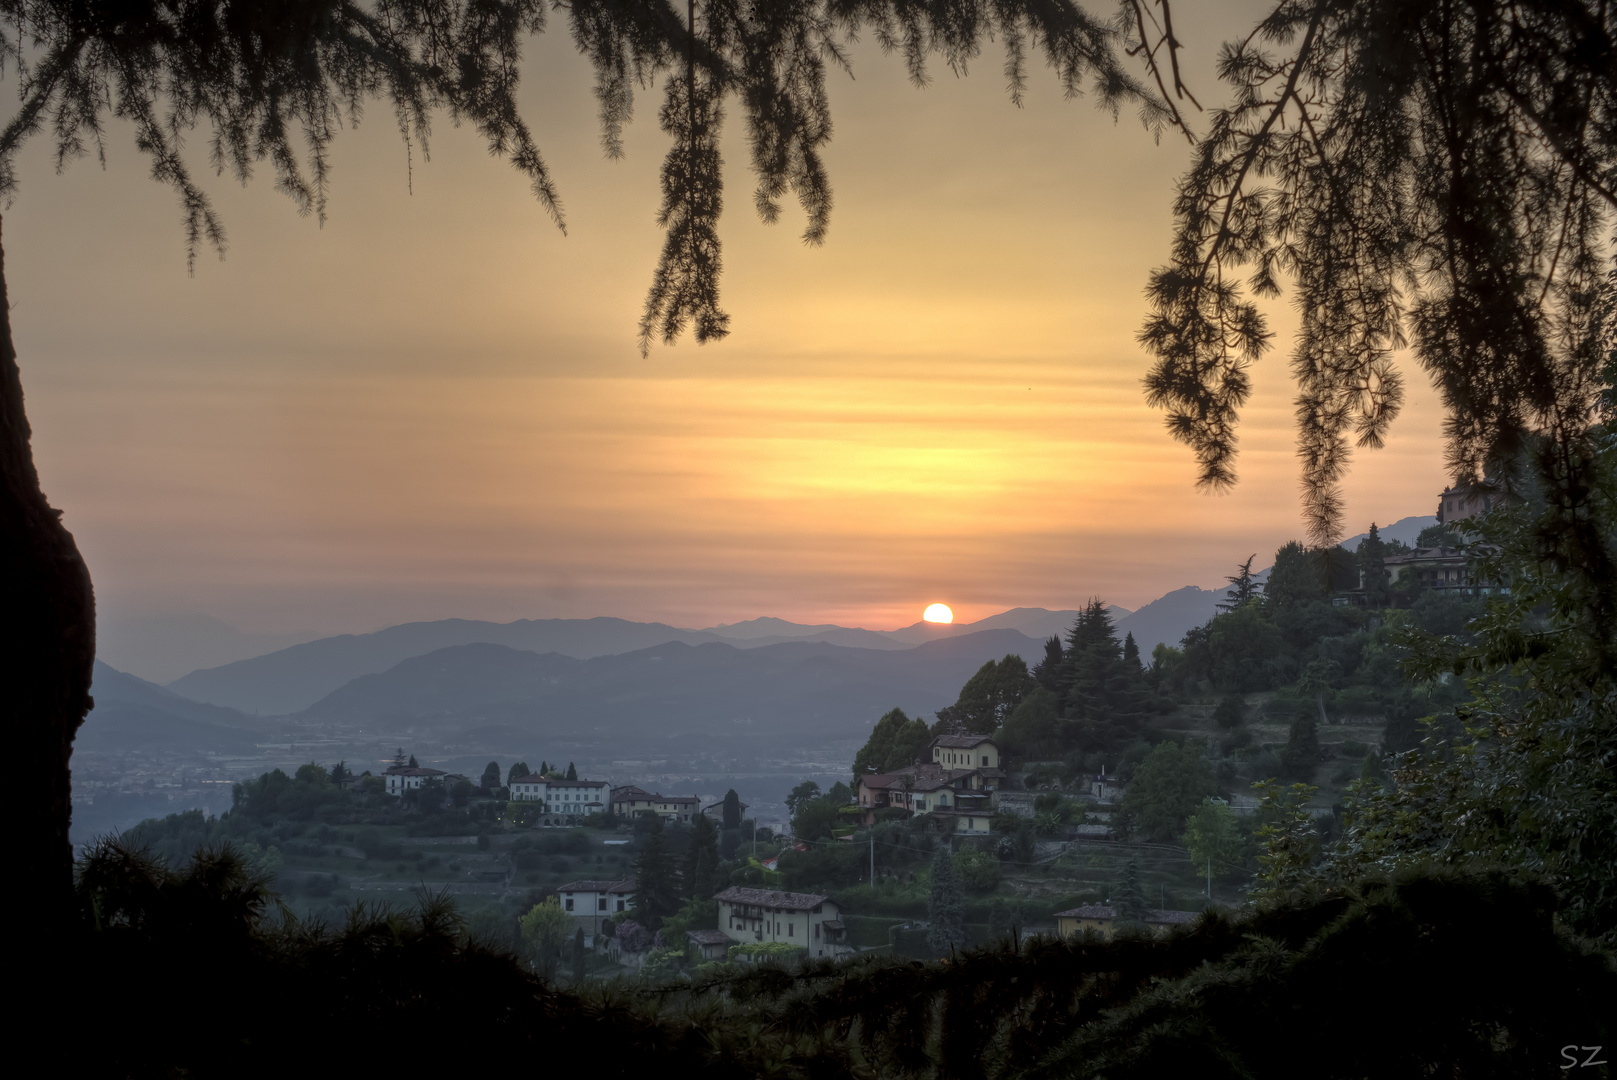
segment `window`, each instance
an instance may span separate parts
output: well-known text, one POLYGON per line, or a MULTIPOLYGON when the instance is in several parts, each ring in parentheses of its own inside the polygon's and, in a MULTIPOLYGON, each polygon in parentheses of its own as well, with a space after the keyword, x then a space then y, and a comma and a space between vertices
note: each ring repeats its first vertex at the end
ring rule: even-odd
POLYGON ((625 908, 625 902, 622 898, 617 901, 616 911, 623 911, 625 908))
POLYGON ((568 897, 565 902, 565 910, 570 912, 574 910, 574 898, 568 897))
POLYGON ((787 928, 788 937, 792 937, 796 935, 794 935, 795 925, 789 922, 787 928))
POLYGON ((598 910, 603 911, 607 910, 607 901, 605 897, 600 897, 598 900, 598 910))
POLYGON ((821 930, 821 925, 817 923, 814 926, 814 937, 817 942, 820 938, 821 930))

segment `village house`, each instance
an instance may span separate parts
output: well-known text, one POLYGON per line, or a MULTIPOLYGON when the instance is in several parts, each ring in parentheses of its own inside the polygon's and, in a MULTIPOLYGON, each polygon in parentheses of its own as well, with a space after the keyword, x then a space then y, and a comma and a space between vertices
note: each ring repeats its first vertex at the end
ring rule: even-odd
POLYGON ((1007 775, 999 768, 1000 756, 997 744, 985 736, 944 735, 934 738, 928 747, 928 759, 888 774, 868 774, 858 777, 856 799, 866 824, 873 824, 877 810, 889 807, 913 814, 933 814, 957 833, 984 835, 990 831, 989 822, 995 810, 998 790, 1007 775))
POLYGON ((428 781, 440 781, 448 775, 442 770, 429 768, 394 765, 385 770, 383 775, 386 785, 386 790, 389 795, 402 796, 406 790, 418 789, 428 781))
POLYGON ((689 947, 701 961, 724 960, 727 956, 728 948, 732 943, 731 938, 722 930, 687 930, 685 934, 689 947))
POLYGON ((1479 483, 1464 487, 1446 487, 1440 495, 1436 516, 1439 524, 1450 524, 1488 512, 1497 507, 1508 505, 1515 498, 1502 489, 1486 483, 1479 483))
POLYGON ((583 816, 594 813, 606 813, 610 805, 610 786, 606 781, 584 780, 551 780, 546 783, 543 813, 548 816, 541 824, 559 825, 574 824, 581 820, 583 816))
POLYGON ((826 896, 732 886, 714 896, 719 905, 719 928, 732 943, 781 942, 802 946, 810 957, 843 956, 852 951, 846 940, 845 924, 840 920, 840 907, 826 896))
MULTIPOLYGON (((1081 937, 1087 932, 1097 933, 1105 940, 1112 940, 1121 915, 1121 909, 1113 905, 1093 904, 1055 913, 1058 935, 1063 938, 1081 937)), ((1145 927, 1158 937, 1165 936, 1176 928, 1192 924, 1200 913, 1183 911, 1155 909, 1147 912, 1143 921, 1145 927)))
POLYGON ((513 780, 509 783, 509 799, 513 801, 532 802, 545 802, 549 782, 542 774, 530 774, 513 780))
POLYGON ((655 813, 666 821, 676 821, 689 824, 700 808, 701 800, 693 796, 667 796, 651 793, 632 785, 612 789, 611 796, 611 807, 614 814, 625 817, 633 817, 648 813, 655 813))
POLYGON ((619 880, 581 880, 562 885, 557 890, 558 899, 565 913, 579 920, 590 940, 599 934, 602 922, 623 912, 632 906, 636 882, 633 876, 619 880))

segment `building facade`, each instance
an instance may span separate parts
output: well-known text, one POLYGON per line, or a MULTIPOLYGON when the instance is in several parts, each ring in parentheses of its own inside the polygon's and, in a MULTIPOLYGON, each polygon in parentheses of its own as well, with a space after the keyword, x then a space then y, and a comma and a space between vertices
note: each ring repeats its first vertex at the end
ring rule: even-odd
POLYGON ((435 780, 441 781, 448 775, 444 771, 430 768, 399 766, 392 766, 383 773, 387 793, 396 796, 402 796, 406 790, 418 789, 426 782, 435 780))
POLYGON ((633 876, 618 880, 580 880, 560 886, 557 890, 558 899, 565 913, 579 921, 588 936, 592 939, 599 933, 603 920, 617 916, 632 907, 636 884, 633 876))
POLYGON ((738 887, 731 887, 714 896, 719 904, 719 928, 733 943, 780 942, 802 946, 810 957, 837 957, 852 951, 846 941, 846 932, 837 903, 821 895, 738 887))
POLYGON ((700 810, 702 802, 694 796, 668 796, 647 792, 633 785, 614 788, 610 795, 612 812, 620 816, 633 817, 649 813, 657 814, 666 821, 676 821, 689 824, 700 810))
MULTIPOLYGON (((1054 914, 1058 935, 1064 938, 1080 937, 1089 932, 1096 933, 1105 940, 1112 940, 1122 913, 1115 905, 1085 905, 1054 914)), ((1155 935, 1161 937, 1180 927, 1192 925, 1199 914, 1195 912, 1155 909, 1146 912, 1143 924, 1155 935)))
POLYGON ((1006 775, 1000 768, 1000 751, 992 739, 982 736, 936 736, 928 746, 926 759, 891 773, 858 776, 856 798, 866 824, 874 823, 876 812, 887 807, 913 814, 931 814, 957 832, 982 835, 989 832, 989 820, 996 810, 998 793, 1006 775))

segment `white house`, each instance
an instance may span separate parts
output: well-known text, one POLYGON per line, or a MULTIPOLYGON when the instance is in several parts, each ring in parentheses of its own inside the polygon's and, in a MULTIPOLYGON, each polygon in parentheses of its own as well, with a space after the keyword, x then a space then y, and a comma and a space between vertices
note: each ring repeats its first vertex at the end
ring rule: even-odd
POLYGON ((813 957, 845 955, 852 951, 845 939, 845 929, 837 903, 824 896, 744 887, 731 887, 715 895, 719 905, 719 928, 735 944, 779 941, 802 946, 813 957))
POLYGON ((596 936, 604 919, 618 915, 632 906, 636 882, 632 876, 621 880, 582 880, 561 885, 556 894, 565 913, 581 921, 587 934, 592 938, 596 936))
POLYGON ((418 789, 428 780, 442 780, 447 774, 442 770, 428 768, 401 766, 392 766, 383 773, 387 794, 401 797, 405 790, 418 789))
POLYGON ((562 819, 550 824, 563 824, 579 820, 583 815, 607 812, 610 802, 610 786, 606 781, 583 780, 550 780, 546 782, 544 800, 546 804, 545 813, 562 819))
POLYGON ((509 799, 513 801, 528 801, 545 802, 548 782, 541 774, 531 774, 526 776, 514 779, 509 784, 509 799))

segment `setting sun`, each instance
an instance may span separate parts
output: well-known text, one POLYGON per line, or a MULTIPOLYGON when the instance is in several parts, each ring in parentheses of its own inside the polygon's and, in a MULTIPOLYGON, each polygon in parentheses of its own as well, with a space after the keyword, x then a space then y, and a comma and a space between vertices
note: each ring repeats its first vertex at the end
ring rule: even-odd
POLYGON ((923 617, 926 622, 947 624, 953 622, 953 614, 951 609, 946 605, 939 603, 934 603, 926 608, 923 617))

